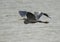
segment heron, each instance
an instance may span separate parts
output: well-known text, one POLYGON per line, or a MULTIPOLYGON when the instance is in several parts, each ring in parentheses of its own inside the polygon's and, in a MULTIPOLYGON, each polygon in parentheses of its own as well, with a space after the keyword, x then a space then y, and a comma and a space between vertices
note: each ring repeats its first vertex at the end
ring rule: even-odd
POLYGON ((34 12, 34 13, 26 11, 19 11, 19 13, 21 17, 25 17, 26 15, 26 18, 23 18, 25 24, 32 23, 38 23, 36 22, 43 23, 50 23, 46 21, 43 21, 39 20, 42 15, 47 16, 45 17, 51 18, 47 13, 41 12, 34 12))

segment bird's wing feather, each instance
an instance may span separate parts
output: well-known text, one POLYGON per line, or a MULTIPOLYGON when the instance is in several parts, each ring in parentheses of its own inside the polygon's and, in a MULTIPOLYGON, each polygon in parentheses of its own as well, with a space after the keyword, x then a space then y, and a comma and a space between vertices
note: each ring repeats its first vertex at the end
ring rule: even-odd
POLYGON ((52 18, 46 13, 44 13, 42 14, 49 18, 52 18))
POLYGON ((27 12, 26 17, 27 15, 27 19, 31 20, 35 20, 36 19, 35 15, 30 12, 27 12))
POLYGON ((20 16, 23 17, 27 14, 27 11, 19 11, 20 16))
POLYGON ((48 14, 46 13, 41 12, 40 14, 36 16, 38 20, 42 15, 43 15, 49 18, 50 18, 48 14))

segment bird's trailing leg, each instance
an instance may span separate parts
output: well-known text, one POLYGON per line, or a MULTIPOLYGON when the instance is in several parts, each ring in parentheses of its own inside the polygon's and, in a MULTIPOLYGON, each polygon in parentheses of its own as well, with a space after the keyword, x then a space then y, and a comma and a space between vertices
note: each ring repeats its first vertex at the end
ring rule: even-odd
POLYGON ((38 21, 36 22, 42 23, 46 23, 46 24, 50 22, 47 21, 38 21))

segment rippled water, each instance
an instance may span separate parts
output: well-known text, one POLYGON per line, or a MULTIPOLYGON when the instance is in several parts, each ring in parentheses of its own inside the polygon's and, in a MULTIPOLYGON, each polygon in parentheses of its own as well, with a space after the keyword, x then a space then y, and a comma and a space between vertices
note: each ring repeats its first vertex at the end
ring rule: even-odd
POLYGON ((0 42, 60 42, 60 0, 0 0, 0 42), (43 16, 41 19, 42 20, 46 21, 46 20, 50 22, 49 24, 38 23, 32 24, 25 24, 24 25, 23 20, 19 20, 22 19, 19 15, 18 11, 20 10, 24 10, 33 12, 34 11, 42 11, 48 13, 49 16, 50 14, 51 18, 52 19, 49 19, 43 16))

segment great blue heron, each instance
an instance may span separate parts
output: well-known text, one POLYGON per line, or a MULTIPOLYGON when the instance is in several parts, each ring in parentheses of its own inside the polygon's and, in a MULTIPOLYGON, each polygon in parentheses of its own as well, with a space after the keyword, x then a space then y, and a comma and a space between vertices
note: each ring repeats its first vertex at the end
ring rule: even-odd
POLYGON ((46 21, 42 21, 38 20, 42 15, 44 15, 49 18, 50 18, 46 13, 40 12, 42 13, 36 12, 34 14, 30 12, 24 11, 19 11, 20 16, 22 17, 26 16, 28 18, 24 18, 24 22, 25 24, 32 23, 37 23, 35 22, 44 23, 50 23, 46 21))

